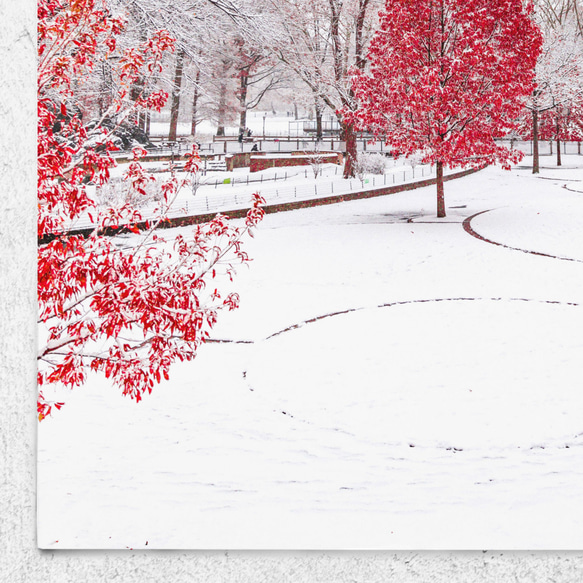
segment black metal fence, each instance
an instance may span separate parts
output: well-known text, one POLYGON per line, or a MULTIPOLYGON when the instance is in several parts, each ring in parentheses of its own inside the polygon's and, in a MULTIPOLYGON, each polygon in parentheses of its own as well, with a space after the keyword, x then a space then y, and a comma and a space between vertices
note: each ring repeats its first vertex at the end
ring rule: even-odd
MULTIPOLYGON (((236 136, 214 137, 213 142, 197 143, 200 153, 205 156, 219 156, 236 153, 257 151, 269 153, 285 153, 307 151, 312 151, 316 149, 345 152, 346 148, 345 142, 333 137, 327 137, 318 142, 314 136, 294 137, 287 136, 275 137, 267 137, 259 136, 249 140, 239 142, 236 136)), ((191 150, 193 142, 185 139, 172 142, 162 140, 154 143, 152 147, 146 148, 150 155, 178 157, 191 150)), ((358 138, 357 143, 357 150, 363 152, 377 152, 387 155, 391 154, 391 148, 381 141, 372 141, 367 138, 358 138)), ((532 155, 533 149, 532 141, 500 139, 499 143, 519 150, 528 155, 532 155)), ((572 154, 583 155, 582 143, 574 141, 561 142, 561 152, 565 154, 572 154)), ((552 141, 539 141, 539 155, 551 155, 556 153, 556 144, 552 141)), ((127 157, 128 152, 119 152, 116 157, 127 157)))

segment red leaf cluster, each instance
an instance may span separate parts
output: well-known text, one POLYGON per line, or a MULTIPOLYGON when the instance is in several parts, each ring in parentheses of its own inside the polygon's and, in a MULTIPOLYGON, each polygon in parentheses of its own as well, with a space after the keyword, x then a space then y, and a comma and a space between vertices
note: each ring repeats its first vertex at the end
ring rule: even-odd
MULTIPOLYGON (((169 179, 161 184, 160 211, 148 230, 140 233, 135 224, 142 217, 130 202, 104 208, 97 205, 85 186, 89 181, 99 186, 108 183, 113 165, 111 135, 105 128, 85 128, 76 102, 75 83, 117 47, 116 38, 123 30, 123 20, 111 16, 98 0, 39 0, 38 169, 39 236, 38 265, 38 291, 40 335, 38 383, 75 387, 85 382, 88 371, 99 371, 121 388, 123 393, 138 401, 158 382, 168 378, 172 362, 193 359, 200 344, 207 339, 220 311, 237 308, 239 300, 235 292, 222 297, 218 290, 222 276, 232 279, 236 265, 250 260, 240 245, 243 237, 262 219, 261 199, 256 195, 244 226, 233 226, 223 215, 194 228, 190 235, 178 234, 173 241, 164 241, 155 229, 165 218, 165 213, 181 189, 188 184, 200 161, 195 147, 186 160, 187 178, 179 178, 172 168, 169 179), (68 234, 76 219, 87 212, 96 227, 89 237, 68 234), (129 245, 106 235, 106 228, 122 225, 137 234, 129 245)), ((161 30, 139 46, 125 52, 110 64, 122 87, 112 107, 122 120, 143 108, 161 107, 166 95, 160 92, 136 95, 130 104, 126 100, 131 84, 159 71, 163 55, 174 46, 167 32, 161 30)), ((141 196, 152 179, 139 163, 146 151, 136 148, 123 181, 128 190, 141 196)), ((64 404, 47 400, 40 391, 37 414, 41 420, 64 404)))
POLYGON ((355 74, 354 89, 361 106, 353 119, 359 126, 386 140, 397 153, 408 155, 421 151, 424 155, 423 162, 457 166, 490 164, 497 161, 506 165, 516 160, 519 154, 498 146, 493 139, 502 136, 514 127, 526 97, 532 92, 534 85, 534 70, 542 41, 541 33, 530 17, 530 11, 522 0, 386 0, 384 12, 380 15, 380 28, 370 45, 370 74, 355 74))

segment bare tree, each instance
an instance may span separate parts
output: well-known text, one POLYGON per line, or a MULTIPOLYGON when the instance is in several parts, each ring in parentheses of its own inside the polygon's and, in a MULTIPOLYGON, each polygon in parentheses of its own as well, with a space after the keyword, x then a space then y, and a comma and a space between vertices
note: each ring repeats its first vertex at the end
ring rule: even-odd
POLYGON ((578 117, 574 113, 580 111, 580 104, 583 99, 583 30, 581 26, 581 3, 576 0, 536 0, 536 18, 544 36, 543 49, 536 68, 536 88, 525 108, 529 111, 531 132, 533 143, 533 174, 540 172, 539 149, 539 141, 541 129, 541 121, 546 117, 552 116, 555 122, 554 138, 557 142, 557 163, 560 164, 560 142, 562 133, 560 126, 562 120, 578 117))
POLYGON ((372 8, 378 6, 378 0, 304 0, 300 2, 293 0, 271 0, 271 12, 277 16, 278 31, 270 40, 280 60, 296 74, 313 92, 315 104, 323 103, 337 115, 341 128, 341 138, 346 144, 346 158, 344 177, 355 176, 354 164, 356 160, 356 134, 354 126, 345 119, 343 112, 355 109, 356 105, 351 85, 352 70, 363 70, 366 65, 366 48, 372 31, 376 25, 376 11, 372 8))

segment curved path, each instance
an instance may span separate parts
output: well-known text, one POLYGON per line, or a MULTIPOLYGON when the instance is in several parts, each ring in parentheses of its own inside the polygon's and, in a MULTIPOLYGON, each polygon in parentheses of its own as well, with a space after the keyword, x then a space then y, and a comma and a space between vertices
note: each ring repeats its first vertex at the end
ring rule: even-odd
POLYGON ((488 209, 474 214, 467 218, 463 222, 463 227, 466 232, 477 239, 484 242, 517 251, 534 255, 565 261, 569 261, 583 263, 583 261, 579 259, 558 256, 536 251, 509 246, 503 243, 494 241, 483 236, 476 232, 471 225, 471 221, 478 216, 491 211, 493 209, 488 209))
POLYGON ((575 189, 566 184, 562 187, 565 189, 571 192, 583 194, 583 189, 575 189))
MULTIPOLYGON (((238 340, 232 339, 210 338, 206 340, 206 344, 246 344, 250 345, 262 341, 271 339, 313 323, 319 322, 326 319, 358 312, 366 310, 386 308, 416 304, 422 304, 446 302, 464 302, 481 301, 498 302, 502 301, 515 302, 530 302, 553 305, 571 306, 578 307, 582 304, 574 302, 565 302, 554 300, 541 300, 529 298, 475 297, 450 297, 448 298, 436 298, 399 301, 385 303, 372 307, 361 307, 349 308, 316 316, 291 325, 270 334, 266 337, 258 341, 254 340, 238 340)), ((525 252, 550 257, 552 256, 534 252, 524 251, 525 252)), ((497 243, 493 243, 511 249, 515 249, 497 243)), ((491 243, 490 242, 477 236, 481 240, 491 243)))

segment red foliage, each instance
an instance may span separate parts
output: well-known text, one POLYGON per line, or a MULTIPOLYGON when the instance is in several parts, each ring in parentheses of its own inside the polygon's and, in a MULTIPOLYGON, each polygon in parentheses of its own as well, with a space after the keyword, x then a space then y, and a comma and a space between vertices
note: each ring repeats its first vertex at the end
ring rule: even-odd
MULTIPOLYGON (((579 104, 571 105, 563 105, 559 104, 548 108, 538 113, 538 140, 583 141, 583 105, 579 104)), ((517 132, 521 139, 525 139, 529 140, 533 139, 533 115, 531 111, 526 110, 520 120, 520 124, 517 132)))
POLYGON ((583 141, 583 112, 580 107, 558 106, 542 113, 539 120, 539 138, 546 140, 573 141, 583 141))
MULTIPOLYGON (((53 383, 73 387, 83 383, 89 370, 102 372, 136 402, 160 380, 168 377, 171 362, 193 359, 201 342, 205 342, 220 310, 237 308, 239 299, 236 293, 221 295, 210 282, 224 273, 232 278, 235 264, 250 260, 241 247, 242 237, 262 219, 261 198, 256 194, 244 227, 232 226, 224 215, 194 228, 189 237, 181 234, 168 243, 155 232, 169 206, 197 170, 200 161, 196 148, 187 156, 186 171, 189 178, 181 179, 173 172, 161 188, 161 200, 158 215, 147 232, 141 233, 132 225, 141 218, 138 210, 128 203, 101 209, 88 194, 85 184, 90 180, 99 186, 106 183, 113 165, 111 135, 106 129, 92 128, 90 134, 84 126, 75 103, 74 82, 80 82, 101 59, 107 59, 116 48, 116 38, 123 30, 123 20, 111 16, 98 0, 38 0, 39 65, 38 84, 38 240, 53 237, 49 243, 38 245, 38 292, 40 333, 38 385, 53 383), (103 234, 106 227, 125 225, 137 234, 129 247, 116 245, 116 240, 103 234), (87 212, 96 226, 88 238, 66 233, 75 220, 87 212)), ((109 113, 116 112, 118 123, 142 108, 161 108, 167 96, 160 92, 138 94, 128 105, 129 88, 140 78, 142 89, 147 79, 159 71, 164 53, 172 48, 172 40, 165 31, 159 31, 139 46, 119 54, 112 64, 121 88, 109 113)), ((139 164, 144 152, 137 148, 124 180, 128 190, 139 195, 151 178, 139 164)), ((39 420, 47 416, 55 406, 59 410, 64 403, 45 401, 41 390, 38 403, 39 420)))
POLYGON ((513 120, 519 115, 523 100, 533 89, 534 69, 542 41, 540 32, 531 19, 521 0, 386 0, 384 11, 381 15, 380 28, 371 43, 369 54, 371 69, 370 75, 355 73, 354 90, 361 105, 355 120, 361 128, 370 130, 387 141, 397 152, 408 155, 421 151, 424 155, 423 162, 452 166, 482 165, 498 161, 506 165, 516 160, 519 154, 498 146, 493 140, 513 128, 513 120))

